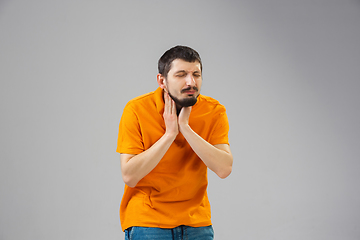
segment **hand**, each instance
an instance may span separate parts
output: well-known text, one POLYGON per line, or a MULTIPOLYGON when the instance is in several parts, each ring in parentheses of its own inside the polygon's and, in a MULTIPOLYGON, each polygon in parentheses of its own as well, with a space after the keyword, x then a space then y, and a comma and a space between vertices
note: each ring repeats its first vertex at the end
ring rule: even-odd
POLYGON ((189 107, 183 107, 180 112, 178 119, 180 129, 181 131, 181 127, 186 126, 189 124, 189 119, 192 108, 191 106, 189 107))
POLYGON ((175 102, 171 99, 168 93, 164 92, 164 98, 165 104, 163 116, 165 123, 166 129, 166 133, 171 134, 171 135, 176 137, 178 135, 179 131, 177 115, 176 110, 176 106, 175 102))

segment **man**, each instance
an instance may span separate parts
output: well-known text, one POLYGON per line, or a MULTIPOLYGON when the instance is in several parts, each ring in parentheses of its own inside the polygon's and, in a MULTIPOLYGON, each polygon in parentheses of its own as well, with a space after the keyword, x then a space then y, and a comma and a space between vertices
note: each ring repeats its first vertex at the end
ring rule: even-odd
POLYGON ((200 95, 200 91, 202 83, 202 64, 199 54, 193 49, 183 46, 177 46, 167 50, 159 60, 157 80, 159 87, 156 91, 140 96, 132 100, 125 106, 120 123, 117 150, 120 154, 122 176, 125 183, 124 193, 120 208, 120 217, 122 228, 125 233, 125 238, 130 240, 163 239, 213 239, 213 231, 211 221, 210 205, 207 195, 207 168, 211 169, 221 178, 225 178, 231 173, 233 160, 228 141, 228 132, 229 128, 225 108, 217 101, 209 97, 200 95))

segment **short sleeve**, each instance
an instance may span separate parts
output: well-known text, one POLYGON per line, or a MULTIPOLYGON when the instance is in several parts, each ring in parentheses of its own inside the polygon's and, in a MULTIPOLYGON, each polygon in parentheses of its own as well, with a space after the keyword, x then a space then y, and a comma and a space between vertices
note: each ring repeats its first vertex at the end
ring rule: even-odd
POLYGON ((117 147, 116 151, 120 153, 133 154, 138 154, 144 151, 144 146, 141 132, 137 114, 129 103, 125 107, 120 121, 119 128, 117 147))
POLYGON ((215 126, 210 138, 210 144, 214 145, 219 144, 229 144, 228 134, 229 130, 229 124, 227 116, 225 109, 223 112, 219 113, 219 114, 217 117, 218 119, 215 126))

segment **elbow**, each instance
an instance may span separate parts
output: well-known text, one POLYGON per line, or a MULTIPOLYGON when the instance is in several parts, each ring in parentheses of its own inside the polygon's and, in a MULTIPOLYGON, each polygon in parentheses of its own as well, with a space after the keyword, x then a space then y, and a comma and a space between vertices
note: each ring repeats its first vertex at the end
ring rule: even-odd
POLYGON ((123 176, 122 177, 124 182, 128 187, 133 188, 137 185, 138 181, 132 177, 128 175, 123 174, 123 176))
POLYGON ((232 170, 232 166, 231 166, 227 167, 228 168, 222 170, 221 172, 217 173, 217 174, 221 179, 225 179, 226 178, 231 174, 232 170))
POLYGON ((232 155, 230 153, 230 157, 228 163, 223 166, 219 172, 217 172, 217 174, 221 179, 225 179, 226 178, 230 175, 232 171, 233 159, 232 155))

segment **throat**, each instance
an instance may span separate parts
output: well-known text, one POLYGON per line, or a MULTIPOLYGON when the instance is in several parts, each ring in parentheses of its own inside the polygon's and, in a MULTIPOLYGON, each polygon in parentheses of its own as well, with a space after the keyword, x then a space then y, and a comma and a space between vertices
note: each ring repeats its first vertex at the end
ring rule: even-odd
POLYGON ((178 105, 176 107, 177 115, 178 117, 180 113, 182 108, 182 107, 178 105))

